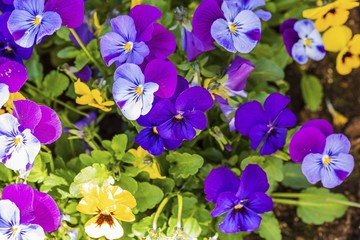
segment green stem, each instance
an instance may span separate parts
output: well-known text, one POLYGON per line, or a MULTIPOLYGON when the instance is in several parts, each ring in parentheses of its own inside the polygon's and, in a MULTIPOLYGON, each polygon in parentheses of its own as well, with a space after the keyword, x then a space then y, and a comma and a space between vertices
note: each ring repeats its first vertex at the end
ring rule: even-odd
POLYGON ((153 230, 155 234, 157 231, 157 223, 158 219, 164 208, 169 200, 169 197, 167 197, 163 199, 158 208, 155 214, 153 222, 153 230))
POLYGON ((180 193, 177 194, 178 202, 178 213, 177 224, 177 228, 178 230, 182 230, 182 218, 183 202, 183 198, 180 193))
POLYGON ((101 65, 90 53, 74 29, 70 28, 69 29, 71 33, 74 37, 84 52, 87 56, 101 72, 104 77, 106 76, 105 72, 101 66, 101 65))

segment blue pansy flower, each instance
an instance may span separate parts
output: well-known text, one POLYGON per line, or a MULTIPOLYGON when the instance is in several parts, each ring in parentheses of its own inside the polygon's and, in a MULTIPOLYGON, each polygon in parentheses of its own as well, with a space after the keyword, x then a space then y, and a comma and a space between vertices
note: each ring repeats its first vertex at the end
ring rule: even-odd
POLYGON ((272 199, 265 193, 269 188, 269 186, 266 174, 260 167, 254 164, 248 164, 245 168, 239 180, 237 176, 230 170, 224 167, 222 167, 212 170, 206 179, 204 189, 207 200, 216 204, 216 206, 211 213, 212 217, 217 217, 227 213, 223 220, 219 225, 219 228, 223 233, 230 234, 242 231, 248 232, 257 230, 259 228, 262 218, 258 215, 272 210, 273 206, 272 199))
POLYGON ((235 127, 241 134, 250 138, 251 142, 251 148, 256 151, 261 144, 260 153, 262 155, 266 155, 271 154, 282 148, 285 144, 287 133, 287 128, 292 127, 296 125, 296 117, 292 111, 286 107, 290 101, 290 99, 278 93, 271 93, 265 101, 263 108, 258 101, 251 101, 240 106, 235 115, 235 127))
POLYGON ((38 139, 32 134, 30 129, 23 129, 16 118, 8 113, 0 115, 0 161, 8 168, 14 170, 24 170, 33 165, 35 159, 40 150, 40 143, 38 139))
POLYGON ((44 231, 40 225, 34 224, 23 224, 21 221, 19 208, 12 201, 8 200, 0 200, 0 239, 11 239, 32 240, 36 239, 40 240, 45 239, 45 235, 44 231))

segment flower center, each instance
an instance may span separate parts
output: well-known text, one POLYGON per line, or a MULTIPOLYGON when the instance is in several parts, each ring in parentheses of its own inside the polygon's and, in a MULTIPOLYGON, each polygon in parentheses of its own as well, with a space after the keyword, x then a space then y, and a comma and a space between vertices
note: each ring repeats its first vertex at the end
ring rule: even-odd
POLYGON ((5 49, 5 51, 10 53, 11 51, 12 53, 12 48, 10 46, 6 46, 5 49))
POLYGON ((303 44, 307 47, 309 47, 311 45, 312 41, 311 39, 307 38, 306 37, 303 41, 303 44))
POLYGON ((18 137, 14 138, 13 143, 16 145, 20 144, 21 142, 22 144, 22 137, 20 136, 16 136, 18 137))
POLYGON ((98 219, 97 217, 96 223, 99 227, 100 226, 105 223, 109 225, 111 227, 114 223, 113 217, 109 214, 104 214, 100 213, 98 219))
POLYGON ((327 167, 332 160, 328 155, 324 156, 323 155, 322 161, 325 167, 327 167))
POLYGON ((243 208, 243 204, 242 206, 240 203, 238 204, 235 206, 234 205, 234 209, 238 210, 243 208))
POLYGON ((232 34, 234 34, 235 33, 237 28, 236 24, 232 23, 229 23, 229 29, 232 34))
POLYGON ((11 232, 13 236, 14 235, 16 234, 20 231, 20 227, 18 226, 14 226, 11 228, 11 232))
POLYGON ((134 91, 139 97, 143 92, 143 86, 141 85, 137 87, 134 89, 134 91))
POLYGON ((153 127, 153 133, 158 134, 157 128, 155 127, 153 127))
POLYGON ((40 25, 42 20, 42 16, 41 15, 37 15, 33 21, 34 25, 36 26, 40 25))
POLYGON ((181 111, 177 111, 178 114, 175 116, 175 119, 180 120, 184 119, 183 118, 182 114, 183 116, 183 112, 181 111))
POLYGON ((127 53, 131 51, 133 47, 133 43, 131 42, 127 42, 124 46, 125 52, 127 53))

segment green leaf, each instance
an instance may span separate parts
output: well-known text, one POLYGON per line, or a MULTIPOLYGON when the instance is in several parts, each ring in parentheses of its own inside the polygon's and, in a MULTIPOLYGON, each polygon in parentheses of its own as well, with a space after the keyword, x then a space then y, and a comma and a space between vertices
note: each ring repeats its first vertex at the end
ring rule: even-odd
POLYGON ((27 71, 28 75, 28 79, 35 82, 37 86, 41 86, 44 75, 43 70, 43 66, 40 61, 39 55, 38 55, 37 51, 34 50, 30 59, 24 61, 27 71))
POLYGON ((176 178, 187 178, 191 175, 195 175, 202 166, 204 162, 203 158, 199 155, 195 154, 181 153, 175 152, 171 152, 166 158, 171 164, 170 168, 169 169, 169 173, 175 177, 176 178))
POLYGON ((80 52, 80 50, 79 50, 74 46, 69 46, 67 47, 66 47, 60 50, 57 54, 57 55, 59 58, 68 59, 76 58, 77 56, 80 52))
POLYGON ((256 61, 254 71, 250 74, 251 78, 252 78, 258 81, 276 81, 284 79, 285 74, 283 70, 274 62, 265 58, 260 58, 260 59, 256 61))
POLYGON ((51 71, 50 74, 46 75, 46 76, 43 83, 44 89, 45 87, 44 95, 53 98, 55 98, 59 96, 66 90, 69 85, 69 80, 67 76, 56 71, 51 71))
POLYGON ((284 176, 283 173, 282 169, 283 165, 283 161, 275 157, 271 156, 267 157, 261 156, 252 156, 245 158, 241 163, 241 168, 244 169, 249 164, 257 164, 266 172, 267 176, 268 179, 271 180, 278 181, 278 182, 282 181, 284 176))
POLYGON ((274 212, 272 212, 268 213, 262 214, 262 219, 260 227, 257 232, 263 238, 267 240, 281 240, 282 238, 280 226, 278 221, 273 213, 274 212))
POLYGON ((148 216, 141 219, 142 220, 137 221, 133 224, 132 225, 132 231, 136 236, 140 238, 144 238, 145 236, 148 232, 152 225, 152 223, 154 216, 152 215, 153 216, 148 216))
POLYGON ((297 215, 301 218, 303 222, 310 224, 315 224, 319 225, 327 222, 331 222, 335 219, 340 217, 344 215, 348 207, 336 201, 348 201, 344 195, 337 193, 331 193, 328 189, 322 188, 311 187, 302 191, 303 192, 300 193, 304 195, 299 198, 299 206, 297 209, 297 215))
POLYGON ((196 238, 200 236, 202 230, 198 222, 195 218, 191 217, 185 220, 183 227, 183 231, 189 235, 191 237, 196 238))
POLYGON ((0 180, 4 182, 10 182, 12 178, 12 171, 6 167, 5 166, 4 164, 0 164, 0 180))
POLYGON ((311 185, 303 174, 301 170, 301 164, 299 164, 290 162, 285 164, 284 165, 283 170, 284 174, 284 178, 282 182, 283 186, 290 187, 294 189, 301 189, 306 188, 311 186, 311 185))
POLYGON ((81 170, 79 174, 74 178, 74 182, 70 185, 70 194, 71 194, 76 198, 80 198, 81 196, 80 189, 81 185, 82 185, 86 183, 91 183, 96 184, 101 186, 104 182, 108 180, 111 175, 111 174, 107 169, 105 165, 96 163, 91 166, 85 168, 81 170))
POLYGON ((320 106, 323 98, 323 88, 318 78, 312 75, 304 75, 301 80, 301 89, 303 97, 307 107, 312 111, 316 111, 320 106))
POLYGON ((67 186, 68 186, 68 182, 63 178, 59 176, 55 175, 51 173, 49 173, 51 174, 47 177, 45 179, 42 186, 40 188, 41 191, 44 192, 49 192, 53 187, 58 186, 62 186, 60 185, 67 186))
POLYGON ((133 178, 122 174, 119 182, 119 186, 123 189, 128 191, 133 194, 138 190, 138 185, 137 181, 133 178))
POLYGON ((66 27, 61 27, 60 29, 56 31, 56 35, 60 38, 64 40, 69 42, 70 41, 71 41, 69 36, 70 32, 70 30, 66 27))
POLYGON ((34 162, 34 166, 31 170, 29 175, 27 179, 28 182, 35 182, 40 183, 44 181, 44 180, 48 175, 48 173, 46 167, 46 155, 41 152, 40 153, 37 157, 36 157, 34 162))
POLYGON ((76 70, 79 71, 90 61, 86 54, 85 54, 82 50, 77 56, 74 62, 75 64, 76 70))
POLYGON ((162 191, 159 187, 150 184, 146 182, 141 182, 143 183, 138 183, 138 189, 135 194, 134 197, 135 197, 137 201, 137 205, 136 207, 140 212, 144 212, 148 209, 152 209, 153 208, 162 200, 164 195, 162 191))
POLYGON ((121 160, 124 157, 128 140, 127 135, 123 134, 119 134, 121 135, 115 135, 112 140, 111 144, 111 148, 113 149, 115 153, 115 157, 117 160, 121 160))

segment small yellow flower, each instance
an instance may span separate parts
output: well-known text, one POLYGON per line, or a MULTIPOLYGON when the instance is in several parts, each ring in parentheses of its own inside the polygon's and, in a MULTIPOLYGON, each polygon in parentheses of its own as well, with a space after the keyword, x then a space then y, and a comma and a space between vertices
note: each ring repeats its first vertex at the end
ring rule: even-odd
POLYGON ((140 5, 142 2, 142 0, 131 0, 131 8, 132 8, 137 5, 140 5))
POLYGON ((332 26, 339 26, 344 24, 347 20, 349 16, 349 10, 358 6, 359 6, 359 2, 356 0, 337 0, 337 1, 327 4, 323 6, 303 11, 303 17, 310 19, 315 20, 315 26, 317 30, 321 32, 327 29, 332 26))
POLYGON ((336 61, 336 69, 338 73, 344 75, 349 74, 352 70, 360 67, 360 34, 356 34, 353 38, 347 45, 347 46, 342 49, 338 55, 336 61))
POLYGON ((10 93, 9 99, 8 100, 0 110, 0 115, 5 113, 9 113, 12 114, 14 108, 13 101, 18 100, 23 100, 27 99, 19 92, 15 92, 17 93, 10 93))
POLYGON ((136 160, 137 161, 133 162, 134 167, 138 168, 140 173, 141 172, 146 172, 148 173, 150 178, 153 179, 164 179, 165 177, 161 175, 160 170, 158 164, 155 160, 153 155, 149 154, 147 151, 140 147, 138 147, 137 150, 133 149, 129 149, 128 152, 135 156, 136 160))
POLYGON ((88 183, 81 186, 81 192, 83 197, 76 208, 79 212, 90 215, 97 215, 90 219, 85 225, 85 231, 91 238, 99 238, 104 236, 108 239, 117 239, 123 236, 124 231, 118 220, 127 222, 131 222, 135 220, 135 217, 131 210, 136 206, 136 200, 131 193, 116 186, 106 186, 100 187, 96 185, 88 183))
POLYGON ((349 119, 345 116, 337 111, 335 109, 331 103, 327 98, 326 100, 326 105, 329 111, 333 118, 333 124, 336 126, 343 126, 347 123, 349 119))
POLYGON ((82 96, 76 98, 76 103, 80 105, 88 105, 99 109, 105 112, 109 112, 112 108, 110 107, 116 104, 112 101, 104 101, 99 90, 97 89, 90 90, 90 89, 87 84, 81 82, 79 78, 75 83, 74 85, 75 89, 75 93, 82 96))

